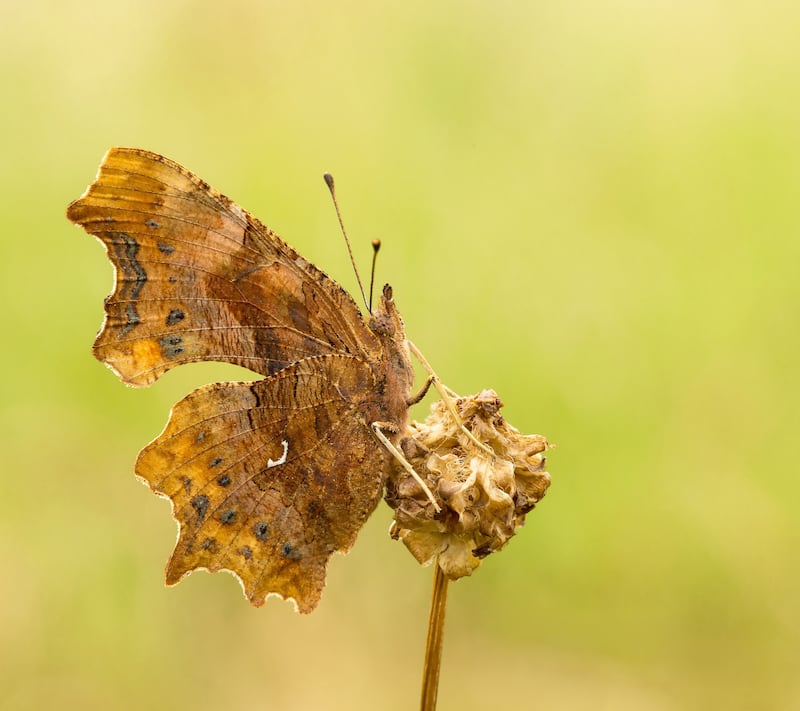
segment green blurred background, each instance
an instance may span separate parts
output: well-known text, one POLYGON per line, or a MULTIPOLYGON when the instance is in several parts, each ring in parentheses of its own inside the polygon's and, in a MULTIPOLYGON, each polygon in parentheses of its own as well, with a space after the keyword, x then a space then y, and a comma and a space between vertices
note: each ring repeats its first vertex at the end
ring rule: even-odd
POLYGON ((465 393, 493 386, 506 402, 506 417, 522 431, 544 433, 559 446, 549 457, 553 488, 509 547, 450 590, 440 709, 800 709, 800 589, 797 443, 800 185, 800 8, 783 2, 387 2, 33 1, 4 3, 0 25, 2 230, 0 262, 3 329, 1 415, 3 456, 0 518, 0 707, 12 709, 411 709, 417 700, 431 576, 386 535, 390 511, 382 504, 349 557, 334 557, 321 607, 307 618, 278 600, 251 610, 231 576, 197 573, 172 590, 162 587, 163 566, 176 538, 167 503, 153 496, 131 475, 137 451, 161 430, 171 405, 198 384, 243 376, 236 368, 211 364, 178 368, 148 390, 128 390, 89 354, 113 273, 99 244, 64 219, 64 209, 89 183, 109 145, 141 146, 174 157, 250 210, 352 291, 354 281, 321 174, 332 170, 358 260, 366 267, 373 237, 383 239, 378 279, 392 281, 408 332, 451 387, 465 393))

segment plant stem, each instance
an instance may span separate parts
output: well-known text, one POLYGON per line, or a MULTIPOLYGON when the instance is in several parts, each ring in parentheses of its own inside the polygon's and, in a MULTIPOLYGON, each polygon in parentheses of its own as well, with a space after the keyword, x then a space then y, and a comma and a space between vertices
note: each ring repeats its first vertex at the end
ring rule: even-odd
POLYGON ((439 567, 438 558, 434 563, 435 571, 431 606, 424 664, 421 700, 421 711, 435 711, 437 699, 438 685, 441 662, 444 626, 447 596, 448 579, 439 567))

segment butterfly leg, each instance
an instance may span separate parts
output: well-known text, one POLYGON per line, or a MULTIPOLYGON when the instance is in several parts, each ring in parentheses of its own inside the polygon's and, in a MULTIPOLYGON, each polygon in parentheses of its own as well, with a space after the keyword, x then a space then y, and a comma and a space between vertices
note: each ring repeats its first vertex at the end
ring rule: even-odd
POLYGON ((426 396, 431 386, 434 382, 434 378, 430 375, 423 386, 419 392, 408 399, 406 403, 409 407, 418 403, 426 396))
POLYGON ((387 450, 416 481, 421 487, 426 495, 432 503, 437 514, 441 509, 430 489, 401 452, 386 436, 383 432, 382 429, 397 430, 396 426, 391 423, 379 422, 373 422, 371 426, 376 436, 387 450))
POLYGON ((488 446, 477 439, 463 424, 455 406, 455 400, 459 397, 456 393, 442 383, 431 366, 416 346, 409 339, 407 342, 411 351, 429 375, 429 380, 437 390, 441 399, 445 404, 453 418, 470 440, 480 448, 494 458, 496 453, 488 446))

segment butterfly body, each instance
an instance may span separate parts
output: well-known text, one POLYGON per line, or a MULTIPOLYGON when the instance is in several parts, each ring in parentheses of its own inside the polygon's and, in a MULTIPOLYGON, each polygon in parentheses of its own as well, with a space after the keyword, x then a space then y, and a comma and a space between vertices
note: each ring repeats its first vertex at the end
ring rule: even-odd
POLYGON ((68 218, 102 241, 116 270, 115 290, 105 300, 105 321, 94 345, 94 354, 131 386, 147 386, 177 364, 223 360, 263 374, 263 380, 203 386, 176 404, 164 431, 140 453, 135 472, 158 494, 170 499, 181 532, 165 574, 170 585, 196 569, 229 570, 238 577, 250 602, 259 606, 271 594, 293 599, 302 613, 314 610, 324 585, 327 561, 334 551, 346 552, 381 497, 391 457, 372 432, 373 423, 380 422, 394 444, 406 426, 414 377, 404 327, 387 285, 374 312, 365 320, 354 301, 342 288, 242 208, 177 163, 140 149, 112 148, 105 157, 95 182, 67 209, 68 218))

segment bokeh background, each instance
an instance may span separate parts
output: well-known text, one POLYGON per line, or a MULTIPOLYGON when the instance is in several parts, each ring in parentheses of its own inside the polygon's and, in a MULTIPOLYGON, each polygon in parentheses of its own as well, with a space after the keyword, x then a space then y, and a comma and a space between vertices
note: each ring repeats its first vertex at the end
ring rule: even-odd
POLYGON ((202 382, 243 377, 232 367, 199 364, 172 371, 149 390, 128 390, 89 353, 113 274, 100 245, 64 219, 64 207, 85 189, 109 145, 142 146, 174 157, 250 210, 352 291, 356 287, 321 174, 332 170, 358 260, 366 270, 373 237, 383 240, 378 279, 391 281, 411 336, 451 387, 465 393, 491 386, 505 399, 507 418, 523 431, 543 433, 559 446, 549 458, 553 487, 515 540, 474 575, 452 586, 439 702, 442 709, 800 709, 800 590, 797 437, 800 222, 800 8, 777 1, 577 2, 234 2, 29 0, 3 3, 0 27, 0 126, 2 351, 0 545, 0 707, 11 709, 410 709, 417 705, 431 575, 386 535, 390 511, 382 504, 350 555, 333 559, 322 605, 308 618, 275 599, 258 611, 247 606, 233 577, 197 573, 172 590, 162 587, 163 566, 176 538, 167 503, 151 495, 131 474, 136 453, 163 428, 171 404, 202 382))

